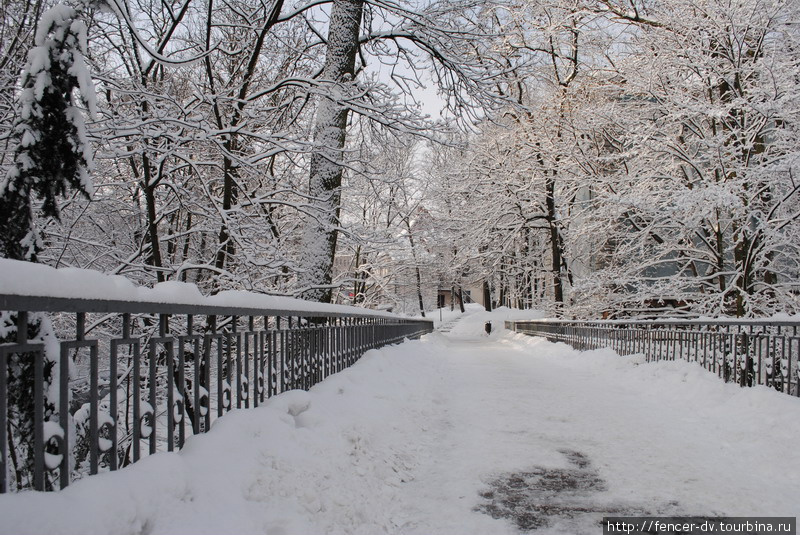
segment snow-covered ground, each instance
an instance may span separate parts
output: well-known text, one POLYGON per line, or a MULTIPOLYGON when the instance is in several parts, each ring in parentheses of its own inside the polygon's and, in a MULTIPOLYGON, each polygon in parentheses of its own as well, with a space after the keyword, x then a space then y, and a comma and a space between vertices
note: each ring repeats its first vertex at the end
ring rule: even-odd
POLYGON ((472 309, 446 336, 437 332, 415 341, 368 353, 358 364, 305 392, 294 391, 276 397, 260 408, 229 413, 206 435, 190 439, 182 453, 156 455, 120 472, 88 478, 57 494, 25 493, 0 497, 0 534, 297 534, 505 534, 538 527, 537 533, 600 533, 599 520, 605 513, 755 516, 800 516, 800 400, 760 387, 744 389, 724 383, 695 365, 683 362, 642 363, 636 357, 622 358, 607 350, 584 352, 501 330, 507 309, 489 314, 472 309), (487 338, 483 333, 483 323, 491 319, 496 330, 487 338))
POLYGON ((501 307, 491 312, 486 312, 483 306, 475 303, 465 304, 465 313, 461 313, 457 306, 452 311, 448 307, 427 312, 427 319, 433 320, 435 329, 445 328, 454 335, 462 334, 468 336, 483 333, 483 325, 490 320, 493 325, 493 330, 503 329, 505 320, 524 320, 541 319, 546 317, 543 312, 536 310, 519 310, 501 307))

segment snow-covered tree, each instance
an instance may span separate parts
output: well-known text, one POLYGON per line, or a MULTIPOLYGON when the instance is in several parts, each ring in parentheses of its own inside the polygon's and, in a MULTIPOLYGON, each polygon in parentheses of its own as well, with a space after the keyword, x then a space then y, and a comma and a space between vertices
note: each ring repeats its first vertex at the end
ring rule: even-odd
MULTIPOLYGON (((80 104, 94 112, 94 87, 84 61, 87 46, 86 29, 80 10, 64 5, 56 5, 45 11, 39 21, 33 44, 21 75, 17 100, 18 115, 12 126, 11 138, 15 144, 13 163, 0 183, 0 254, 6 258, 35 261, 44 244, 36 223, 38 207, 33 202, 41 202, 41 215, 58 219, 59 213, 59 198, 74 190, 89 197, 93 190, 89 173, 92 159, 80 104)), ((14 353, 9 355, 7 369, 0 371, 6 375, 9 411, 6 431, 15 451, 9 471, 19 489, 30 486, 34 475, 34 400, 32 395, 36 367, 34 355, 14 353)), ((48 319, 41 313, 27 317, 25 340, 44 343, 43 379, 48 398, 44 400, 45 420, 54 415, 57 394, 47 387, 57 380, 59 349, 53 347, 54 335, 48 319)), ((0 343, 17 339, 17 314, 0 310, 0 343)), ((62 433, 69 433, 69 422, 59 422, 62 433)))
POLYGON ((307 223, 301 244, 301 254, 305 257, 298 281, 299 289, 304 297, 317 301, 330 302, 332 295, 332 271, 338 236, 344 152, 349 109, 342 101, 352 97, 347 94, 356 91, 354 82, 356 58, 359 47, 359 34, 364 5, 363 0, 334 0, 331 9, 325 64, 322 70, 321 79, 330 86, 329 93, 322 97, 318 105, 313 141, 315 145, 311 158, 309 185, 309 194, 320 211, 307 223))
POLYGON ((797 198, 795 116, 798 104, 796 7, 779 1, 757 0, 735 3, 690 0, 672 3, 607 1, 524 3, 497 20, 507 30, 504 53, 529 57, 527 70, 516 69, 505 86, 513 104, 480 126, 481 133, 471 138, 460 176, 473 185, 469 206, 479 206, 471 220, 472 237, 462 236, 465 251, 476 250, 498 301, 507 302, 509 294, 538 296, 544 283, 555 301, 563 301, 570 312, 588 315, 633 313, 677 306, 697 313, 750 315, 797 309, 797 215, 791 208, 797 198))
POLYGON ((13 159, 15 145, 12 138, 10 125, 14 123, 18 115, 17 95, 19 86, 19 75, 23 70, 28 52, 33 44, 36 24, 43 10, 47 8, 47 4, 42 0, 27 0, 19 2, 4 2, 0 4, 0 74, 0 123, 5 126, 0 132, 0 176, 4 176, 13 159))
MULTIPOLYGON (((797 8, 791 4, 769 0, 730 3, 711 0, 700 2, 690 1, 650 6, 646 21, 637 21, 631 50, 617 61, 621 76, 616 95, 608 110, 616 109, 615 143, 624 154, 626 166, 617 168, 615 183, 595 200, 607 227, 617 228, 608 250, 610 263, 597 280, 610 280, 625 306, 636 308, 668 300, 704 314, 758 315, 798 308, 794 289, 798 275, 797 216, 792 207, 797 201, 795 115, 799 105, 796 75, 798 33, 793 24, 797 8)), ((625 20, 636 18, 627 12, 625 20)))
POLYGON ((18 100, 19 116, 12 127, 15 144, 14 163, 0 183, 0 254, 8 258, 34 260, 44 244, 35 223, 34 199, 40 199, 43 216, 59 218, 58 198, 73 189, 89 197, 93 190, 89 173, 92 157, 80 103, 94 113, 94 87, 84 60, 86 49, 86 27, 77 10, 66 5, 56 5, 45 12, 39 22, 34 45, 21 76, 18 100))

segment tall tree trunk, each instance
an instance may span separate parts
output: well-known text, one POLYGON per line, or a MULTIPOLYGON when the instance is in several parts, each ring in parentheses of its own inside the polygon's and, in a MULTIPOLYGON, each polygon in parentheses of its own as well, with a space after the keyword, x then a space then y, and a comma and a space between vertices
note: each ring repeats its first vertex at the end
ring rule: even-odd
POLYGON ((490 288, 488 280, 484 279, 483 284, 483 294, 484 304, 485 310, 490 312, 492 311, 491 294, 490 288))
POLYGON ((142 190, 145 196, 147 221, 147 235, 150 247, 150 253, 147 257, 150 265, 155 269, 156 278, 158 282, 164 282, 163 261, 160 248, 160 239, 158 231, 158 216, 156 204, 155 192, 159 181, 152 178, 152 171, 149 158, 145 154, 142 158, 143 174, 142 190))
MULTIPOLYGON (((302 239, 301 250, 305 256, 302 260, 303 271, 299 274, 298 283, 304 298, 330 303, 332 296, 332 271, 338 235, 345 138, 349 110, 331 96, 324 96, 319 103, 314 130, 314 152, 311 157, 310 169, 309 192, 317 208, 318 216, 309 222, 302 239)), ((335 0, 332 5, 325 63, 320 81, 342 84, 342 90, 353 80, 360 25, 364 4, 364 0, 335 0)))
POLYGON ((505 273, 507 268, 507 264, 505 260, 501 260, 501 267, 499 275, 498 292, 498 297, 497 306, 505 306, 506 294, 507 294, 506 287, 507 285, 505 273))
MULTIPOLYGON (((229 230, 227 219, 234 204, 238 198, 238 189, 236 185, 237 169, 229 157, 225 157, 223 166, 224 170, 223 175, 223 200, 222 207, 223 217, 218 236, 218 247, 215 259, 215 267, 220 271, 225 269, 227 261, 235 256, 235 244, 229 230)), ((212 289, 212 293, 217 293, 221 288, 218 282, 212 289)), ((232 143, 229 141, 225 143, 226 148, 230 151, 234 148, 232 143)))
POLYGON ((414 263, 416 282, 416 289, 421 316, 426 318, 422 290, 422 281, 421 272, 417 255, 410 219, 406 218, 402 221, 404 221, 408 234, 409 243, 411 248, 412 258, 414 263))
MULTIPOLYGON (((241 84, 238 90, 238 101, 229 120, 219 106, 218 95, 213 98, 213 113, 219 130, 230 128, 230 133, 226 135, 223 145, 226 154, 223 158, 223 214, 218 237, 218 244, 214 264, 219 271, 224 270, 237 253, 227 218, 234 205, 238 202, 239 190, 237 183, 239 178, 239 164, 230 157, 241 150, 241 143, 236 131, 241 122, 245 120, 245 110, 248 100, 248 93, 257 71, 258 62, 266 37, 273 26, 279 22, 284 0, 277 0, 272 5, 265 17, 263 26, 259 29, 255 42, 249 51, 249 58, 241 80, 241 84)), ((210 50, 213 25, 214 2, 209 0, 207 7, 206 30, 206 50, 210 50)), ((210 56, 206 56, 204 64, 209 87, 212 93, 216 93, 215 75, 210 56)), ((215 282, 211 293, 215 293, 222 289, 219 283, 215 282)))
POLYGON ((562 258, 561 240, 560 240, 555 203, 555 177, 549 174, 546 181, 546 219, 549 226, 552 262, 551 266, 554 285, 554 299, 556 303, 563 303, 563 283, 561 274, 562 258))
MULTIPOLYGON (((533 265, 530 265, 524 269, 524 273, 521 291, 523 298, 523 306, 520 308, 527 309, 533 308, 534 296, 534 275, 536 263, 534 259, 533 265)), ((524 232, 524 238, 523 251, 522 253, 523 259, 527 259, 531 257, 530 250, 530 231, 528 227, 525 227, 524 232)))
POLYGON ((422 284, 421 271, 418 264, 415 266, 416 284, 416 288, 418 300, 419 309, 422 317, 426 317, 425 312, 422 290, 422 284))
MULTIPOLYGON (((188 210, 186 221, 186 234, 184 238, 182 257, 182 262, 186 262, 188 260, 189 256, 191 240, 191 236, 189 231, 192 229, 192 212, 188 210)), ((187 282, 187 270, 184 270, 181 274, 181 282, 187 282)))

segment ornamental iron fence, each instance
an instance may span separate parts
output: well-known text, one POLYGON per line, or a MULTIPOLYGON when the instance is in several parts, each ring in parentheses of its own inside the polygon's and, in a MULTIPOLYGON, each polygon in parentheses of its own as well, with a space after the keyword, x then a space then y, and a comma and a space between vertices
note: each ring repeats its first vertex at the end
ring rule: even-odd
POLYGON ((764 385, 787 394, 800 397, 800 337, 798 333, 800 322, 792 321, 680 320, 588 321, 529 320, 506 322, 506 328, 527 335, 543 337, 553 342, 563 342, 579 350, 611 348, 621 355, 643 354, 648 362, 652 361, 681 359, 697 363, 727 382, 735 382, 742 386, 764 385))
POLYGON ((432 322, 352 309, 352 313, 242 308, 238 307, 0 295, 0 324, 0 361, 0 493, 25 489, 56 490, 83 476, 119 469, 155 452, 180 449, 189 435, 207 432, 217 418, 232 410, 259 406, 269 397, 291 389, 306 389, 353 364, 367 351, 432 332, 432 322))

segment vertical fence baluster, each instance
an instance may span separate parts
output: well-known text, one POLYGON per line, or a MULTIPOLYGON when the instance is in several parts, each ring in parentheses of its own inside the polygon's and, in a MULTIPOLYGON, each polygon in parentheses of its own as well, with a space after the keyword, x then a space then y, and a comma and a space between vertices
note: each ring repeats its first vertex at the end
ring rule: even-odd
POLYGON ((800 338, 797 338, 797 331, 795 330, 792 340, 797 343, 789 345, 789 387, 791 391, 792 373, 792 347, 797 348, 794 352, 794 368, 795 366, 794 390, 795 396, 800 397, 800 338))
MULTIPOLYGON (((201 359, 207 360, 210 355, 211 338, 206 334, 203 338, 203 347, 202 354, 195 354, 192 370, 193 378, 192 386, 193 402, 193 434, 198 434, 200 431, 200 419, 201 415, 200 406, 200 400, 201 394, 200 389, 201 359)), ((207 317, 206 322, 210 329, 212 322, 212 317, 207 317)))
POLYGON ((297 374, 297 388, 303 390, 308 390, 307 384, 308 376, 306 368, 307 336, 307 330, 302 318, 297 317, 296 321, 295 342, 294 344, 297 374))
POLYGON ((326 320, 319 325, 317 334, 319 353, 319 371, 320 381, 324 381, 330 374, 328 371, 328 349, 326 343, 327 343, 328 327, 326 320))
POLYGON ((319 358, 318 349, 319 351, 318 341, 319 329, 315 326, 311 328, 310 337, 310 354, 312 363, 311 367, 312 375, 312 386, 320 382, 321 381, 320 374, 321 367, 319 364, 319 358))
MULTIPOLYGON (((203 339, 203 347, 202 354, 195 355, 193 369, 193 395, 194 399, 193 424, 193 434, 197 434, 201 432, 201 379, 201 375, 203 371, 203 361, 206 366, 210 366, 212 337, 207 333, 203 339)), ((210 316, 206 318, 208 331, 213 332, 215 329, 215 316, 210 316)))
POLYGON ((275 328, 269 331, 269 352, 269 361, 271 376, 271 382, 270 383, 271 391, 268 391, 268 396, 277 395, 278 392, 281 385, 280 380, 279 371, 278 350, 279 334, 277 330, 277 316, 275 322, 275 328))
POLYGON ((244 346, 241 353, 241 357, 243 360, 243 370, 240 371, 242 386, 241 388, 244 401, 244 408, 249 408, 251 404, 250 381, 250 363, 251 357, 250 348, 250 342, 251 332, 254 330, 253 325, 253 318, 251 315, 248 319, 248 327, 250 332, 244 332, 240 335, 244 341, 244 346))
POLYGON ((313 365, 311 355, 311 345, 313 342, 313 329, 309 324, 304 322, 302 325, 304 329, 301 331, 302 341, 302 356, 303 383, 303 387, 306 391, 313 385, 313 365))
POLYGON ((230 357, 230 338, 229 333, 224 333, 217 341, 218 346, 217 357, 217 417, 221 417, 227 408, 228 411, 232 406, 232 386, 230 383, 231 364, 230 357))
POLYGON ((273 320, 273 326, 269 326, 269 318, 265 315, 264 322, 266 333, 265 378, 266 390, 265 398, 268 398, 276 394, 278 387, 276 340, 276 321, 273 320))
POLYGON ((291 383, 291 371, 289 368, 290 362, 289 362, 287 350, 288 346, 288 340, 287 331, 280 328, 281 318, 278 318, 278 323, 279 329, 278 333, 280 336, 280 351, 281 373, 281 392, 285 392, 289 387, 291 383))
POLYGON ((186 397, 185 378, 185 352, 186 354, 185 342, 189 340, 190 344, 194 341, 194 346, 193 350, 196 362, 199 355, 200 349, 197 341, 194 337, 193 326, 193 315, 188 314, 186 324, 186 337, 179 338, 179 342, 177 360, 177 379, 176 392, 179 397, 176 406, 178 416, 180 419, 177 425, 178 429, 178 449, 182 448, 185 441, 186 397))
MULTIPOLYGON (((263 348, 263 335, 264 331, 257 332, 255 326, 255 317, 250 316, 249 323, 250 336, 252 337, 252 353, 253 357, 252 368, 252 393, 248 395, 248 399, 252 394, 252 404, 254 408, 258 406, 261 393, 259 389, 260 382, 261 360, 261 351, 263 348)), ((250 360, 248 357, 248 364, 250 360)), ((248 370, 248 377, 250 377, 248 370)))
MULTIPOLYGON (((118 349, 120 345, 127 344, 130 348, 131 354, 137 354, 139 351, 139 341, 131 338, 131 315, 128 313, 124 313, 121 318, 122 326, 122 339, 111 340, 110 384, 111 388, 110 397, 110 407, 111 415, 114 420, 114 426, 111 435, 111 446, 110 450, 111 454, 110 465, 110 470, 117 470, 119 462, 118 440, 119 432, 119 415, 118 392, 119 384, 118 361, 118 349)), ((132 370, 128 375, 128 385, 130 385, 132 370)), ((126 407, 126 421, 128 407, 126 407)))
POLYGON ((348 334, 347 330, 348 328, 348 318, 340 318, 340 346, 341 355, 340 370, 345 368, 347 365, 348 351, 347 340, 348 334))
MULTIPOLYGON (((99 439, 98 410, 99 401, 98 398, 99 381, 98 356, 96 348, 90 348, 90 417, 89 436, 90 474, 94 474, 98 473, 99 439)), ((77 329, 76 340, 79 342, 84 340, 85 326, 85 313, 77 313, 76 331, 77 329)))
POLYGON ((340 337, 339 328, 340 322, 340 318, 337 317, 332 320, 332 367, 333 373, 339 373, 339 356, 340 352, 339 349, 340 337))
MULTIPOLYGON (((175 382, 174 355, 167 355, 166 359, 167 371, 167 423, 166 429, 167 439, 167 451, 174 451, 175 427, 175 391, 176 387, 175 382)), ((179 351, 182 351, 182 344, 179 343, 179 351)))
MULTIPOLYGON (((44 450, 43 427, 44 423, 43 362, 43 355, 39 352, 34 352, 34 359, 34 482, 34 489, 39 490, 44 490, 44 450)), ((17 317, 17 344, 21 346, 27 345, 28 320, 28 313, 20 310, 17 317)), ((20 353, 25 351, 21 348, 20 353)), ((4 374, 7 370, 2 370, 4 374)))
POLYGON ((702 366, 708 371, 707 362, 707 352, 708 334, 707 329, 704 327, 702 327, 699 334, 701 338, 699 342, 702 348, 702 366))
POLYGON ((323 357, 322 358, 322 366, 323 370, 322 372, 323 380, 331 375, 330 368, 330 356, 328 342, 329 344, 329 331, 330 327, 328 319, 326 317, 321 330, 321 349, 323 357))
MULTIPOLYGON (((227 336, 228 343, 226 349, 227 373, 228 383, 232 394, 234 387, 236 390, 236 408, 241 408, 242 402, 242 388, 241 373, 242 367, 240 345, 238 342, 237 321, 238 318, 232 316, 231 321, 232 329, 228 331, 227 336), (236 344, 236 355, 234 360, 233 349, 233 344, 236 344), (236 370, 234 375, 233 369, 234 363, 236 370)), ((231 400, 231 410, 233 405, 231 400)))
MULTIPOLYGON (((157 445, 157 374, 158 348, 160 340, 155 341, 151 339, 150 348, 149 377, 149 400, 151 415, 150 419, 149 454, 155 454, 157 445)), ((164 314, 159 314, 159 339, 166 338, 168 316, 164 314)))
POLYGON ((7 378, 7 354, 5 349, 0 346, 0 494, 8 492, 8 485, 6 477, 8 470, 8 451, 7 446, 8 442, 7 427, 8 423, 7 378))
POLYGON ((140 457, 141 423, 140 388, 140 364, 141 356, 140 352, 134 352, 133 359, 133 367, 129 379, 132 384, 133 410, 133 462, 137 462, 140 457))
POLYGON ((734 360, 734 369, 738 376, 734 375, 734 382, 738 383, 740 386, 744 386, 745 375, 743 371, 746 366, 746 361, 747 351, 744 345, 744 334, 741 329, 741 325, 737 327, 737 333, 734 342, 735 347, 734 360))
MULTIPOLYGON (((756 350, 757 358, 756 384, 762 384, 762 368, 766 365, 767 361, 770 357, 770 353, 772 340, 772 336, 763 331, 757 334, 757 346, 756 350)), ((767 386, 771 386, 771 377, 770 376, 770 384, 767 386)))
POLYGON ((298 318, 299 336, 299 358, 301 374, 301 388, 304 390, 308 390, 311 385, 310 357, 309 353, 310 347, 311 331, 308 324, 303 320, 305 319, 298 318))
MULTIPOLYGON (((269 379, 267 391, 267 398, 277 394, 278 386, 277 352, 277 331, 273 330, 269 330, 267 333, 268 339, 268 364, 267 364, 269 373, 268 377, 269 379)), ((265 325, 266 327, 268 318, 265 316, 265 325)))
MULTIPOLYGON (((356 331, 357 327, 356 326, 357 320, 354 318, 349 318, 350 322, 349 327, 349 356, 347 366, 352 366, 355 362, 357 342, 356 331)), ((399 336, 402 337, 402 331, 399 336)))
POLYGON ((290 315, 287 319, 286 345, 287 355, 287 363, 289 371, 289 379, 290 389, 297 389, 297 374, 295 348, 296 346, 296 332, 293 328, 293 319, 290 315))
MULTIPOLYGON (((60 488, 63 489, 69 485, 71 474, 69 459, 70 455, 71 447, 70 439, 68 429, 69 415, 69 353, 68 348, 65 344, 61 344, 60 352, 59 373, 59 424, 65 432, 62 441, 62 457, 60 469, 60 488)), ((0 373, 5 373, 5 367, 2 367, 0 373)))
MULTIPOLYGON (((204 409, 204 423, 203 432, 210 432, 212 411, 211 402, 211 376, 212 364, 211 355, 210 351, 207 357, 203 357, 202 366, 204 389, 204 393, 206 401, 206 406, 204 409)), ((211 326, 213 337, 213 341, 216 345, 218 362, 223 352, 223 338, 222 334, 218 332, 217 318, 215 315, 211 326)), ((211 346, 211 342, 209 345, 209 351, 211 346)))
POLYGON ((286 327, 283 334, 285 372, 285 380, 286 386, 284 390, 289 390, 294 389, 294 375, 295 377, 294 363, 291 348, 292 350, 292 340, 293 332, 291 329, 291 318, 287 316, 286 319, 286 327))

